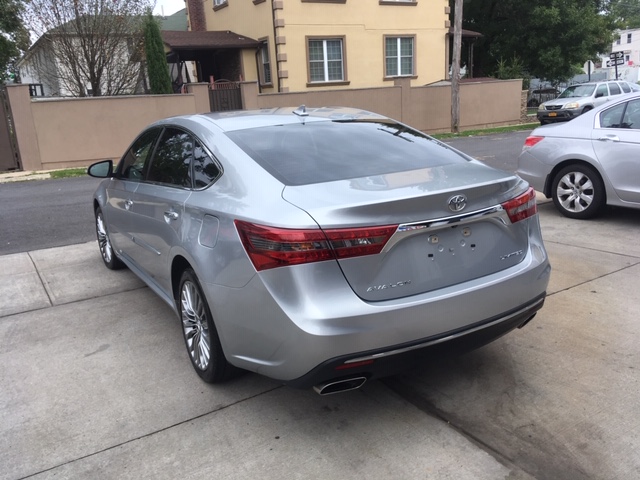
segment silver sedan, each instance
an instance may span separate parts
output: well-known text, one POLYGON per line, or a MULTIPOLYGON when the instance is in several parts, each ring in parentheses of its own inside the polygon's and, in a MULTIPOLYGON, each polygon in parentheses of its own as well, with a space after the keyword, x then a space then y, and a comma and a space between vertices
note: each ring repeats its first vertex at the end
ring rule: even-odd
POLYGON ((600 213, 605 205, 640 208, 640 93, 631 93, 617 98, 567 123, 543 126, 535 129, 526 140, 518 160, 518 174, 536 189, 552 199, 560 212, 567 217, 579 219, 591 218, 600 213))
POLYGON ((90 166, 89 174, 105 178, 92 199, 100 251, 107 268, 128 267, 173 308, 180 319, 186 347, 195 370, 205 382, 220 382, 239 369, 257 372, 296 387, 315 387, 322 395, 360 387, 368 379, 392 373, 425 360, 481 346, 515 328, 524 326, 543 305, 550 269, 539 226, 534 189, 514 174, 493 169, 407 126, 381 116, 360 110, 327 108, 309 110, 303 108, 172 117, 149 126, 133 143, 115 168, 110 160, 90 166))

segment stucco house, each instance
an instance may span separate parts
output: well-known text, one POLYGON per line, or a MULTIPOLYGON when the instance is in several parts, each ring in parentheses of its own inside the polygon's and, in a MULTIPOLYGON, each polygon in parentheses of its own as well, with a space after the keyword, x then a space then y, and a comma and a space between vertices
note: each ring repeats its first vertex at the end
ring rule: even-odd
MULTIPOLYGON (((79 39, 74 38, 73 25, 70 21, 61 28, 55 28, 45 33, 32 45, 18 64, 22 84, 31 84, 31 96, 79 96, 92 95, 91 84, 80 64, 78 71, 71 71, 71 67, 57 54, 58 49, 63 49, 68 56, 69 49, 81 49, 79 39), (78 86, 77 78, 81 78, 82 87, 78 86), (59 41, 64 36, 65 40, 59 41)), ((114 29, 114 34, 105 41, 109 45, 104 51, 109 52, 109 56, 119 60, 113 65, 134 63, 136 68, 127 70, 115 68, 106 68, 101 83, 102 94, 108 95, 142 93, 147 89, 146 72, 141 68, 144 52, 140 50, 139 37, 130 33, 126 26, 120 29, 114 29)), ((187 16, 185 8, 170 16, 157 18, 162 29, 187 31, 187 16)))
MULTIPOLYGON (((233 80, 257 81, 263 93, 306 91, 328 88, 363 88, 392 85, 397 77, 409 78, 413 86, 423 85, 447 78, 448 62, 449 9, 447 0, 206 0, 187 0, 187 9, 192 32, 213 31, 244 39, 248 45, 236 45, 233 55, 227 50, 226 62, 235 64, 233 80)), ((199 81, 209 81, 211 77, 220 78, 213 73, 214 67, 204 69, 201 64, 198 76, 199 81)), ((176 50, 170 38, 166 38, 167 47, 176 50)))
MULTIPOLYGON (((635 83, 640 82, 640 29, 625 29, 617 32, 612 43, 610 53, 622 52, 621 64, 617 67, 619 79, 635 83)), ((615 67, 607 52, 601 58, 601 68, 608 70, 608 78, 615 79, 615 67)))

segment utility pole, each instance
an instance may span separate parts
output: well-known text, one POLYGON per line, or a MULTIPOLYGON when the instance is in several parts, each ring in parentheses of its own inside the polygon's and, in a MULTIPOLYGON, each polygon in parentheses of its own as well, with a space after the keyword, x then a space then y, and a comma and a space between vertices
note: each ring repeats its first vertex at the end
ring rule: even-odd
POLYGON ((463 0, 455 0, 454 13, 454 22, 453 45, 451 84, 451 129, 453 133, 459 133, 460 109, 459 89, 460 75, 461 47, 463 8, 463 0))

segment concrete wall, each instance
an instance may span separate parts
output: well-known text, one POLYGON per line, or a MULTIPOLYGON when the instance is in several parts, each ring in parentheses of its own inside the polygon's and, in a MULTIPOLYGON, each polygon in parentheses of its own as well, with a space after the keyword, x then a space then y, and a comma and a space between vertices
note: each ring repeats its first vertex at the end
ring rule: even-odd
MULTIPOLYGON (((209 112, 209 94, 207 84, 191 84, 187 94, 59 99, 30 99, 27 85, 11 85, 7 87, 23 170, 43 170, 85 166, 95 161, 107 158, 118 159, 137 134, 148 124, 159 119, 176 115, 209 112)), ((348 106, 376 112, 401 121, 425 132, 437 133, 450 131, 451 106, 450 86, 411 87, 411 79, 396 79, 393 86, 361 89, 323 90, 277 94, 259 94, 257 82, 242 82, 243 108, 250 109, 305 105, 309 107, 330 106, 348 106)), ((521 120, 521 80, 497 80, 460 84, 461 130, 516 124, 521 120)))
POLYGON ((28 85, 9 85, 7 90, 15 125, 23 170, 43 170, 85 166, 95 161, 107 158, 117 159, 143 128, 154 121, 171 116, 209 111, 208 89, 206 85, 191 85, 191 93, 180 95, 164 95, 39 99, 30 99, 28 85))
MULTIPOLYGON (((245 104, 261 108, 304 105, 309 107, 328 106, 344 106, 360 108, 382 114, 406 123, 422 131, 433 133, 449 132, 451 125, 451 89, 449 85, 435 86, 411 87, 409 79, 396 79, 395 86, 363 89, 327 90, 306 92, 258 95, 256 89, 245 84, 244 97, 245 104)), ((465 130, 506 125, 520 123, 522 80, 496 80, 479 82, 465 82, 460 85, 460 129, 465 130)))

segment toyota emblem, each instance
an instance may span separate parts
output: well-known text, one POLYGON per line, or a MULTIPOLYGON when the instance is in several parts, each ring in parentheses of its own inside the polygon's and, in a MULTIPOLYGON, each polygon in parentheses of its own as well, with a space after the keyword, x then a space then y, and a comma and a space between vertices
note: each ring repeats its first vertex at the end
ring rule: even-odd
POLYGON ((450 210, 454 212, 460 212, 466 207, 467 203, 467 197, 464 195, 455 195, 448 200, 448 205, 450 210))

